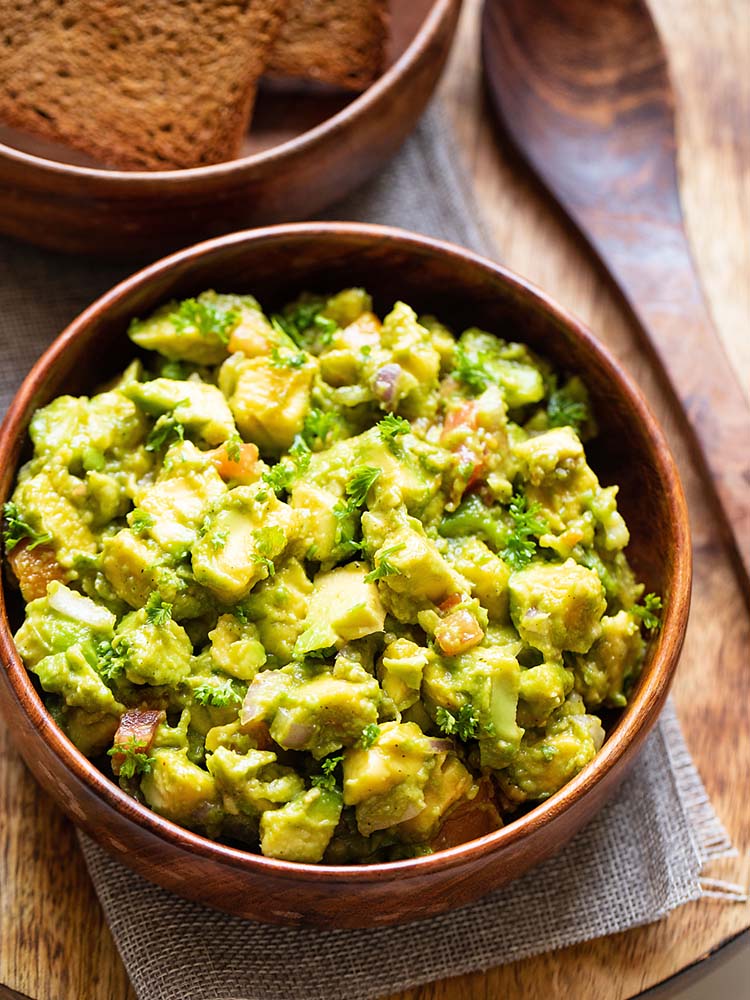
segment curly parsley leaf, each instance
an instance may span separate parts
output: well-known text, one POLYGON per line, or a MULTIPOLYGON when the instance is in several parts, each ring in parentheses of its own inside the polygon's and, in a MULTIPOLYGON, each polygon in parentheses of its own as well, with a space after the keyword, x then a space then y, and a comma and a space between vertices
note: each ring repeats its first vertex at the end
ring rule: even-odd
POLYGON ((404 543, 400 543, 382 550, 376 567, 365 576, 365 582, 374 582, 388 576, 400 574, 400 570, 390 562, 389 557, 396 552, 404 548, 404 543))
POLYGON ((463 346, 459 345, 456 351, 454 366, 452 373, 454 377, 476 392, 483 392, 491 382, 491 377, 480 356, 473 356, 468 353, 463 346))
POLYGON ((533 558, 538 549, 538 536, 544 533, 547 527, 547 521, 540 515, 541 505, 536 502, 529 504, 527 497, 519 493, 513 496, 510 502, 509 511, 513 524, 513 529, 500 556, 515 570, 523 569, 533 558))
POLYGON ((337 413, 331 411, 325 412, 317 408, 313 408, 306 414, 301 436, 311 450, 319 444, 321 448, 325 447, 328 436, 338 421, 337 413))
POLYGON ((262 528, 255 532, 255 545, 256 551, 251 558, 256 563, 266 567, 269 577, 275 575, 275 566, 272 560, 286 544, 286 537, 282 529, 278 526, 270 526, 262 528))
POLYGON ((359 741, 359 745, 364 749, 369 749, 378 738, 380 732, 380 728, 376 723, 371 723, 363 728, 359 741))
POLYGON ((335 772, 337 767, 343 761, 343 755, 338 755, 333 757, 328 757, 322 760, 320 764, 322 773, 311 778, 312 786, 332 792, 338 790, 335 772))
POLYGON ((463 742, 476 738, 478 732, 479 722, 472 704, 465 704, 455 714, 442 707, 438 707, 436 713, 436 722, 438 726, 445 735, 455 735, 463 742))
POLYGON ((239 704, 241 700, 240 696, 229 681, 216 684, 207 681, 201 683, 194 689, 193 696, 195 701, 202 706, 221 708, 239 704))
POLYGON ((240 461, 242 453, 241 449, 243 442, 239 434, 235 432, 225 441, 224 446, 228 460, 236 464, 240 461))
POLYGON ((109 684, 124 674, 127 665, 129 645, 127 641, 120 639, 116 645, 108 641, 100 642, 96 648, 97 660, 96 669, 104 681, 109 684))
POLYGON ((10 551, 25 538, 31 540, 27 548, 32 549, 39 545, 52 541, 51 534, 36 531, 21 514, 16 504, 12 500, 4 503, 3 510, 4 524, 3 535, 6 551, 10 551))
POLYGON ((171 603, 164 601, 158 591, 154 591, 150 595, 145 605, 145 609, 148 623, 160 627, 166 626, 171 619, 173 606, 171 603))
POLYGON ((557 427, 570 426, 578 433, 590 417, 589 408, 586 402, 574 398, 567 388, 553 390, 549 398, 547 408, 548 427, 557 427))
POLYGON ((661 626, 661 613, 663 609, 663 603, 661 597, 653 593, 648 593, 644 598, 642 604, 636 604, 631 610, 634 615, 639 619, 643 627, 649 632, 657 632, 661 626))
POLYGON ((394 414, 389 414, 376 425, 381 439, 391 450, 395 452, 398 444, 397 439, 410 431, 410 425, 407 420, 394 414))
POLYGON ((362 507, 366 502, 369 491, 381 474, 382 469, 370 466, 358 466, 352 473, 346 483, 346 493, 354 507, 362 507))
POLYGON ((133 778, 137 774, 150 774, 156 759, 150 755, 143 749, 143 745, 138 742, 137 738, 133 736, 127 745, 115 744, 108 752, 108 756, 123 758, 119 765, 118 774, 120 778, 133 778))
POLYGON ((170 319, 178 333, 196 331, 201 337, 216 336, 224 345, 229 343, 231 333, 239 319, 239 315, 232 311, 223 311, 210 304, 194 298, 190 298, 181 302, 176 312, 171 315, 170 319))
POLYGON ((304 351, 294 352, 283 352, 277 347, 273 347, 270 356, 270 364, 274 367, 279 368, 298 369, 304 366, 307 356, 304 351))
POLYGON ((160 416, 148 436, 145 447, 147 451, 152 452, 159 451, 169 443, 179 440, 184 440, 185 434, 185 428, 173 413, 160 416))
POLYGON ((302 302, 280 314, 274 314, 270 319, 275 329, 289 337, 298 348, 310 349, 314 346, 322 348, 330 344, 338 327, 335 321, 323 315, 325 303, 319 300, 309 302, 302 302))

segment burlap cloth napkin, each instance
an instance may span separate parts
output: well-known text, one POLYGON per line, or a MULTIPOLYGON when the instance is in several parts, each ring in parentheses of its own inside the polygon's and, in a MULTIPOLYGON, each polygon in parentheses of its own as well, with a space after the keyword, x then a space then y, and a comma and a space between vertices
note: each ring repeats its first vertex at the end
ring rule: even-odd
MULTIPOLYGON (((81 844, 99 898, 138 996, 150 1000, 351 1000, 383 996, 409 986, 482 969, 658 920, 676 907, 707 894, 729 899, 741 896, 740 888, 700 880, 706 861, 733 853, 731 844, 710 803, 683 740, 673 709, 669 705, 616 798, 556 857, 504 889, 467 908, 402 927, 355 931, 284 928, 240 920, 179 899, 139 878, 81 835, 81 844)), ((451 149, 453 138, 434 107, 388 169, 376 180, 330 214, 332 218, 363 220, 398 225, 494 254, 477 223, 477 212, 451 149)), ((132 268, 64 257, 0 240, 0 326, 5 360, 0 375, 0 400, 3 410, 34 359, 70 318, 132 268)))

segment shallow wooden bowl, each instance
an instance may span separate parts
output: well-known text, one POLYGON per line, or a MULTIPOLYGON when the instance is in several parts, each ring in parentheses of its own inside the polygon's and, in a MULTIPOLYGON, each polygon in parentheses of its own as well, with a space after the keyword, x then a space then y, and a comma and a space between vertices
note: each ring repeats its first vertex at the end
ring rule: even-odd
POLYGON ((0 430, 0 500, 9 496, 26 443, 26 430, 33 411, 62 392, 89 392, 131 359, 134 350, 125 333, 131 316, 142 316, 167 299, 195 294, 206 288, 253 293, 270 309, 305 289, 331 291, 359 282, 373 292, 378 310, 387 310, 398 297, 455 325, 480 325, 504 337, 525 340, 564 371, 581 373, 590 390, 601 431, 588 453, 604 484, 620 483, 619 504, 631 529, 630 559, 648 588, 665 596, 664 625, 649 649, 643 673, 629 706, 613 723, 600 754, 556 795, 495 833, 432 856, 365 867, 310 866, 269 859, 216 843, 171 823, 131 799, 78 752, 52 721, 17 653, 11 635, 23 616, 17 594, 8 587, 0 596, 0 705, 18 748, 37 779, 79 826, 127 865, 168 889, 227 911, 266 921, 344 926, 370 926, 424 917, 464 904, 509 881, 557 851, 597 811, 626 775, 664 703, 683 641, 689 605, 691 558, 687 513, 679 476, 663 435, 637 387, 583 325, 526 282, 493 263, 462 249, 395 230, 358 224, 308 223, 237 233, 184 250, 130 277, 93 304, 59 336, 26 378, 0 430))
POLYGON ((386 73, 361 95, 342 94, 314 86, 302 91, 284 85, 263 83, 252 125, 240 158, 220 164, 183 170, 145 172, 106 169, 80 154, 0 126, 0 231, 48 248, 78 253, 125 257, 157 254, 239 228, 313 217, 375 174, 395 152, 414 127, 438 81, 454 35, 462 0, 392 0, 390 37, 386 73))

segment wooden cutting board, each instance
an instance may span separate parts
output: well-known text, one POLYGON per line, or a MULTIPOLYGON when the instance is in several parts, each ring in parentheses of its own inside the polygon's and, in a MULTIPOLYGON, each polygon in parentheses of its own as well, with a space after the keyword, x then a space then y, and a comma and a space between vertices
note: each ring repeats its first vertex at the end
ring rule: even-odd
MULTIPOLYGON (((663 422, 678 457, 692 511, 696 578, 690 629, 675 688, 677 707, 690 747, 714 803, 739 850, 740 858, 714 864, 711 875, 750 882, 750 807, 747 800, 750 771, 750 622, 685 446, 623 308, 567 224, 498 139, 482 94, 478 60, 479 0, 466 0, 462 28, 442 92, 455 118, 460 144, 473 173, 483 218, 505 264, 532 279, 587 321, 634 373, 663 422)), ((716 322, 746 387, 750 381, 750 43, 749 0, 652 0, 652 6, 668 47, 678 96, 681 169, 688 224, 716 322)), ((135 1000, 92 890, 71 827, 40 792, 15 755, 7 733, 0 729, 0 983, 36 1000, 135 1000)), ((687 905, 659 924, 503 967, 481 975, 466 976, 400 994, 395 1000, 483 1000, 488 997, 522 997, 526 1000, 572 997, 623 1000, 678 973, 750 928, 750 904, 726 905, 707 900, 687 905)))

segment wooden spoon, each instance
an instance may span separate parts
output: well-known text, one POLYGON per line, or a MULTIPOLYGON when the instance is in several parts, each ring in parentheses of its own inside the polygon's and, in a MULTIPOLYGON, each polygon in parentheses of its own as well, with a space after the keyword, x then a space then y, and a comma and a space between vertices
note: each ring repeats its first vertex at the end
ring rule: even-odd
POLYGON ((486 0, 483 13, 482 52, 485 74, 494 108, 525 161, 534 169, 603 262, 634 313, 679 402, 707 481, 711 484, 736 555, 746 595, 750 600, 750 407, 711 320, 687 240, 680 201, 675 152, 674 102, 663 45, 645 2, 635 0, 486 0))

